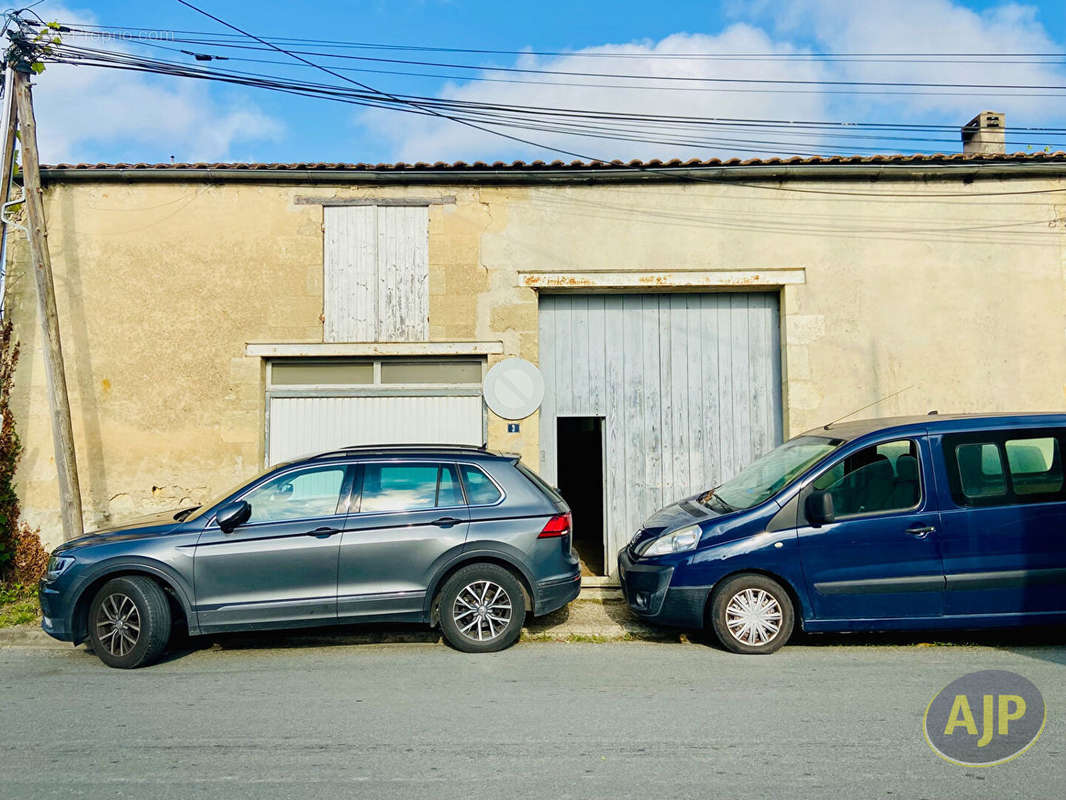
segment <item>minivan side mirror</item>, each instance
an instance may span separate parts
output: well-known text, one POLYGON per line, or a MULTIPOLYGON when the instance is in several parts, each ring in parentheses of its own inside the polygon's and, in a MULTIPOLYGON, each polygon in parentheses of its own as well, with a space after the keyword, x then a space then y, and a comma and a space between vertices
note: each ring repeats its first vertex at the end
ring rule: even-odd
POLYGON ((817 528, 835 521, 835 509, 832 495, 828 492, 822 491, 815 491, 808 495, 805 501, 805 513, 808 523, 813 527, 817 528))
POLYGON ((218 525, 223 532, 228 533, 248 521, 251 515, 251 507, 249 503, 245 501, 239 501, 229 504, 221 508, 216 515, 216 521, 218 525))

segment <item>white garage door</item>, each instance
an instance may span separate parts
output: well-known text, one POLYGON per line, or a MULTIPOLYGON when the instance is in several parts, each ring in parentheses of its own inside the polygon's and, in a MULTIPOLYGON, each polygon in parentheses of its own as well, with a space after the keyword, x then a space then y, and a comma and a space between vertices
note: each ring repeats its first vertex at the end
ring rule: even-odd
POLYGON ((378 444, 435 443, 483 445, 482 398, 478 396, 271 397, 269 401, 269 463, 274 464, 310 454, 350 446, 378 444))

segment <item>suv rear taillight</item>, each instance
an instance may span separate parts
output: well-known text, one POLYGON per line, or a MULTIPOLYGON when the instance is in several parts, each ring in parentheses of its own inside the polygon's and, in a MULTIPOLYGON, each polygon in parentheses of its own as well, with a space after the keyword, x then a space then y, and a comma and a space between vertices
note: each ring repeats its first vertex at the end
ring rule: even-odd
POLYGON ((550 518, 538 536, 538 538, 549 538, 566 536, 570 533, 572 525, 572 519, 570 513, 556 515, 550 518))

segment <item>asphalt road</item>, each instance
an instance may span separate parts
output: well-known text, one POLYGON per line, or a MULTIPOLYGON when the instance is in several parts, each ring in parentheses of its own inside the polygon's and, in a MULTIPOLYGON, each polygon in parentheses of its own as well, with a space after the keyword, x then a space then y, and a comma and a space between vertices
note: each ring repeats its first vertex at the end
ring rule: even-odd
POLYGON ((265 647, 227 647, 186 652, 152 668, 129 672, 109 670, 83 650, 0 649, 0 798, 381 798, 662 798, 947 798, 1064 797, 1066 785, 1066 634, 1050 642, 938 646, 850 644, 847 639, 788 647, 772 657, 738 657, 701 644, 602 643, 598 644, 523 643, 499 655, 469 656, 432 644, 265 647), (955 767, 934 755, 921 736, 922 714, 933 695, 955 678, 972 671, 995 668, 1020 672, 1041 688, 1048 706, 1047 728, 1032 749, 1006 765, 982 769, 955 767))

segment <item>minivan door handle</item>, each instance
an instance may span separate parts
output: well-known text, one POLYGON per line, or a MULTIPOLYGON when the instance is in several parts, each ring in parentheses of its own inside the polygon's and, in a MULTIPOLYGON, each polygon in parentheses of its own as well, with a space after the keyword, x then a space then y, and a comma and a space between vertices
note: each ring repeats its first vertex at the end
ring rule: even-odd
POLYGON ((935 531, 935 526, 913 526, 907 529, 906 528, 906 533, 920 539, 924 539, 931 533, 935 531))
POLYGON ((314 536, 320 538, 324 538, 340 532, 340 530, 336 528, 326 526, 317 528, 311 531, 308 531, 306 535, 314 536))
POLYGON ((439 527, 446 528, 451 527, 462 522, 460 519, 452 517, 442 517, 433 521, 431 524, 439 527))

